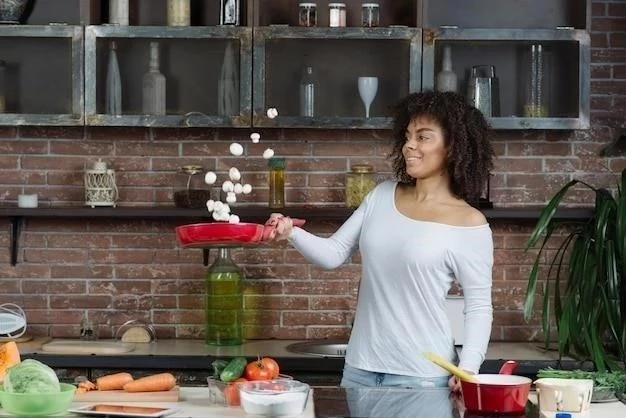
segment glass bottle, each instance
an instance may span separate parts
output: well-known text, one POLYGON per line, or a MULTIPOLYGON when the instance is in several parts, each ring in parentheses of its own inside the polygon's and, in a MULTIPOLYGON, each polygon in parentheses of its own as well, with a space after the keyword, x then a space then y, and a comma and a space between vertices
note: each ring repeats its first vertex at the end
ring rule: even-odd
POLYGON ((0 113, 6 112, 6 65, 5 61, 0 60, 0 113))
POLYGON ((548 117, 550 113, 550 102, 549 104, 550 91, 548 81, 550 77, 550 69, 549 56, 543 44, 532 44, 529 49, 525 51, 524 60, 526 67, 522 73, 522 78, 525 84, 525 100, 522 114, 526 117, 548 117))
POLYGON ((303 75, 300 82, 300 115, 307 117, 315 117, 315 94, 317 83, 313 70, 314 69, 310 66, 305 67, 303 75))
POLYGON ((125 26, 129 26, 129 0, 110 0, 109 7, 109 24, 116 24, 125 26))
POLYGON ((285 179, 285 175, 284 171, 285 167, 285 158, 274 157, 269 159, 268 163, 269 167, 269 195, 268 204, 269 208, 283 208, 285 205, 285 192, 284 187, 285 179))
POLYGON ((116 115, 122 115, 122 101, 121 78, 117 56, 117 46, 116 42, 112 41, 110 43, 108 67, 107 69, 106 84, 105 105, 107 114, 116 115))
POLYGON ((168 26, 190 26, 190 0, 167 0, 167 18, 168 26))
POLYGON ((446 91, 457 92, 458 88, 458 79, 456 75, 452 69, 451 50, 451 46, 445 46, 443 50, 442 67, 441 71, 437 74, 436 83, 436 87, 437 91, 445 92, 446 91))
POLYGON ((150 52, 149 71, 143 77, 143 84, 142 109, 144 114, 151 115, 166 115, 166 79, 159 69, 159 43, 154 41, 150 43, 150 52))
POLYGON ((230 248, 220 247, 214 263, 208 268, 206 282, 205 329, 206 333, 205 340, 208 345, 240 345, 243 341, 243 328, 242 324, 243 310, 243 296, 242 281, 244 277, 242 270, 235 264, 231 258, 230 248))
POLYGON ((345 203, 348 208, 357 208, 361 203, 367 194, 375 187, 376 183, 372 165, 360 164, 351 166, 351 170, 346 174, 345 195, 345 203))

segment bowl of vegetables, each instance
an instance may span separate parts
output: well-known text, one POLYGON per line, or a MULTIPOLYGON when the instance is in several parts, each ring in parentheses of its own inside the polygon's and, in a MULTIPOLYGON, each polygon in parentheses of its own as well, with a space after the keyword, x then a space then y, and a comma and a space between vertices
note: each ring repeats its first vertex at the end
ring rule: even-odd
POLYGON ((71 405, 76 389, 74 385, 59 382, 58 378, 51 368, 37 360, 26 359, 8 369, 3 383, 0 387, 0 403, 5 411, 13 415, 34 417, 52 415, 66 412, 71 405))

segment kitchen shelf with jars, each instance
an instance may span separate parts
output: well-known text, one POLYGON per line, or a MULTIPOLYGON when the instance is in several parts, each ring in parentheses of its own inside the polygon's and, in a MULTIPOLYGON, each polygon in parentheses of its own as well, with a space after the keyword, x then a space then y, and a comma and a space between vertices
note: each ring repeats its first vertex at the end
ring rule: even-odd
POLYGON ((231 26, 217 27, 187 27, 91 25, 85 28, 85 63, 86 71, 85 115, 87 125, 171 127, 219 126, 250 127, 252 36, 252 28, 231 26))

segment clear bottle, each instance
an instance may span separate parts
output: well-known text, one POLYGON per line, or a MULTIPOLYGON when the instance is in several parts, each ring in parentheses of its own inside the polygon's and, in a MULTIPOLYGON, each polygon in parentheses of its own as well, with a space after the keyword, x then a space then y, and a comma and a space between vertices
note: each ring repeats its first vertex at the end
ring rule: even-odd
POLYGON ((144 114, 151 115, 166 115, 166 77, 160 72, 159 65, 159 43, 154 41, 150 43, 150 52, 149 71, 143 77, 143 84, 142 109, 144 114))
POLYGON ((436 81, 436 91, 446 92, 445 91, 457 92, 458 88, 458 78, 452 69, 451 46, 445 46, 443 50, 442 67, 441 71, 437 74, 436 81))
POLYGON ((190 0, 167 0, 167 18, 168 26, 190 26, 190 0))
POLYGON ((357 208, 361 203, 367 194, 375 187, 376 183, 372 166, 365 164, 351 165, 351 170, 346 174, 345 195, 345 203, 348 208, 357 208))
POLYGON ((242 271, 233 261, 231 257, 230 248, 218 248, 217 258, 207 271, 206 283, 205 326, 206 335, 205 340, 206 344, 223 346, 232 345, 240 345, 243 341, 243 289, 242 282, 244 275, 242 271))
POLYGON ((317 83, 312 66, 307 66, 304 70, 300 83, 299 100, 300 98, 300 116, 311 117, 315 117, 315 95, 317 87, 317 83))
POLYGON ((115 41, 110 41, 109 58, 106 79, 106 84, 105 103, 106 113, 112 115, 122 115, 122 97, 121 78, 117 55, 117 45, 115 41))
POLYGON ((285 158, 274 157, 269 159, 268 163, 269 169, 269 193, 268 204, 269 208, 284 208, 285 204, 285 175, 284 171, 285 167, 285 158))
POLYGON ((5 61, 0 60, 0 113, 6 112, 6 65, 5 61))

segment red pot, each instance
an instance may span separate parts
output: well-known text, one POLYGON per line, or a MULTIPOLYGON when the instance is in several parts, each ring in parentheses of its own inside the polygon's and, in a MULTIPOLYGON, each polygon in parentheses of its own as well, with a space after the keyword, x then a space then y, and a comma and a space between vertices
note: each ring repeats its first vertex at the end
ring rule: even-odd
POLYGON ((501 374, 479 374, 475 376, 479 382, 475 383, 461 381, 462 395, 466 410, 470 412, 481 413, 504 414, 523 413, 527 403, 532 381, 531 379, 521 376, 501 374))

